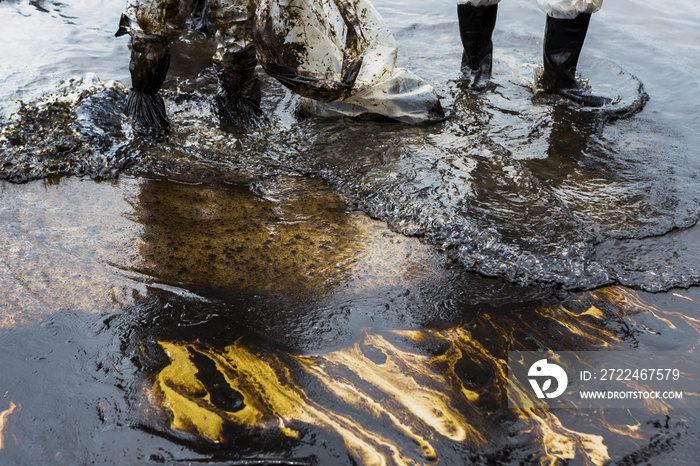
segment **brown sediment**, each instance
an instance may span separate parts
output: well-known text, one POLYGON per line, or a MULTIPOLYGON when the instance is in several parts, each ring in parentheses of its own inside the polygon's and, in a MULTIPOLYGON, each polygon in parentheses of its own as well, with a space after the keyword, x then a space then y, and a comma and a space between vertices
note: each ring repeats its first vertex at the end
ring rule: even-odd
POLYGON ((349 271, 356 253, 362 249, 361 234, 365 221, 361 215, 347 214, 345 206, 328 190, 319 189, 311 179, 302 182, 308 186, 310 195, 290 198, 274 203, 261 199, 244 186, 235 187, 216 184, 203 186, 152 180, 145 183, 135 202, 136 210, 134 218, 146 228, 141 237, 140 255, 143 260, 140 271, 170 283, 185 283, 189 286, 255 292, 265 292, 302 298, 329 292, 342 281, 349 271))
POLYGON ((129 266, 128 257, 135 253, 134 242, 140 227, 122 216, 130 207, 124 198, 138 186, 138 181, 123 178, 117 183, 66 178, 61 180, 48 180, 26 184, 0 183, 0 191, 5 202, 0 217, 5 229, 0 237, 0 290, 0 330, 25 328, 59 312, 110 313, 139 302, 139 297, 148 294, 143 276, 119 268, 129 266))

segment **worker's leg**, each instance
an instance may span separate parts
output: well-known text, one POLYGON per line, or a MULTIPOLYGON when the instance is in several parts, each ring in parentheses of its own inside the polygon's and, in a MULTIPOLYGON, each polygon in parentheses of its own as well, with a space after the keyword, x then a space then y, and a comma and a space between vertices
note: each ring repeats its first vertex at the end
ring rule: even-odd
POLYGON ((538 0, 539 7, 547 13, 545 32, 543 46, 543 59, 544 71, 539 84, 548 92, 558 94, 582 105, 597 107, 610 103, 611 99, 593 94, 581 86, 576 79, 576 70, 579 57, 587 32, 592 12, 598 11, 602 4, 602 0, 582 0, 578 1, 550 0, 538 0))
POLYGON ((190 1, 170 0, 130 0, 120 22, 120 27, 117 36, 127 34, 131 36, 131 56, 129 68, 133 85, 129 92, 126 108, 126 112, 132 119, 135 132, 160 137, 169 131, 169 123, 164 103, 159 91, 167 75, 170 61, 170 43, 182 32, 189 11, 190 1))
POLYGON ((253 32, 257 2, 253 0, 209 0, 212 13, 212 20, 217 29, 216 35, 217 49, 214 58, 214 65, 218 74, 219 84, 216 100, 220 118, 225 122, 244 129, 258 126, 262 120, 260 81, 256 72, 257 63, 253 32))
POLYGON ((460 35, 464 50, 462 57, 461 70, 465 78, 469 79, 471 89, 478 91, 485 90, 491 77, 493 47, 492 36, 496 21, 498 4, 501 0, 458 0, 458 16, 460 35))

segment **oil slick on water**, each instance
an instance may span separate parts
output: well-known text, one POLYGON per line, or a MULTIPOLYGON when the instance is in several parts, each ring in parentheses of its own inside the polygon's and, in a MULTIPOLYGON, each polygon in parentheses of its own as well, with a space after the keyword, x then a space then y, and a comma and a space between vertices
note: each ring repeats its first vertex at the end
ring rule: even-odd
MULTIPOLYGON (((3 2, 0 7, 17 20, 2 30, 16 35, 26 21, 72 31, 71 44, 90 43, 109 60, 94 59, 88 70, 80 68, 84 51, 57 40, 37 48, 58 57, 57 67, 100 72, 105 84, 94 77, 64 81, 49 73, 10 89, 21 74, 11 69, 0 89, 25 103, 1 102, 15 113, 3 116, 0 125, 0 172, 4 179, 31 184, 1 184, 0 304, 0 462, 128 463, 265 461, 287 464, 452 464, 477 463, 694 464, 698 444, 698 413, 659 406, 629 411, 515 411, 505 408, 505 361, 508 350, 696 350, 699 329, 697 289, 652 295, 619 284, 655 291, 700 282, 696 226, 698 208, 693 116, 684 103, 698 99, 692 69, 662 67, 665 54, 654 52, 662 26, 649 30, 649 18, 693 35, 664 14, 622 1, 599 12, 586 46, 586 70, 596 88, 615 77, 621 97, 613 114, 575 110, 530 89, 542 28, 529 0, 499 10, 500 44, 496 53, 495 91, 477 97, 463 92, 454 80, 460 56, 452 3, 426 16, 417 2, 375 2, 389 20, 410 67, 433 81, 456 117, 441 125, 417 128, 381 121, 303 119, 296 114, 296 98, 266 79, 264 107, 271 126, 246 135, 222 132, 210 107, 216 81, 201 56, 211 56, 211 44, 192 36, 179 45, 165 95, 175 131, 164 145, 135 140, 121 110, 125 96, 126 66, 126 45, 110 42, 113 32, 87 3, 3 2)), ((678 39, 678 56, 693 56, 694 49, 678 39)), ((27 53, 20 44, 6 49, 10 57, 27 53)))

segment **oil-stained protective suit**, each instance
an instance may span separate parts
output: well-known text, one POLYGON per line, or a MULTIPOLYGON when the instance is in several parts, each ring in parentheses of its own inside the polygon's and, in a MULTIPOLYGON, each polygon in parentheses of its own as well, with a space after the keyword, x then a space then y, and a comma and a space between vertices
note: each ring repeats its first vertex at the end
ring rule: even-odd
MULTIPOLYGON (((342 0, 338 2, 318 0, 284 0, 272 2, 265 0, 209 0, 212 22, 216 29, 216 50, 213 61, 220 80, 216 98, 220 115, 242 127, 254 127, 262 114, 260 107, 260 84, 255 69, 260 55, 265 69, 282 83, 304 96, 332 104, 306 104, 315 113, 355 115, 368 112, 382 114, 401 121, 412 123, 438 119, 444 116, 434 89, 412 73, 394 68, 396 42, 368 0, 342 0), (292 69, 281 70, 286 63, 278 55, 290 47, 288 42, 278 40, 276 49, 269 46, 286 33, 292 31, 295 22, 284 11, 306 12, 306 22, 296 22, 303 28, 294 31, 296 52, 317 49, 328 42, 328 31, 335 26, 339 43, 344 45, 352 40, 342 35, 354 33, 347 26, 347 11, 371 12, 365 19, 378 17, 380 21, 363 30, 366 38, 373 34, 386 40, 364 43, 360 64, 368 56, 348 90, 334 95, 326 89, 314 89, 311 71, 323 70, 326 64, 317 60, 318 54, 304 54, 310 59, 292 69), (371 59, 371 44, 376 44, 388 58, 383 64, 382 79, 366 80, 362 74, 377 73, 371 59), (318 37, 303 34, 312 18, 320 24, 318 37), (318 8, 323 2, 331 14, 326 17, 308 14, 312 8, 318 8), (256 17, 264 18, 259 23, 256 31, 256 17), (345 4, 340 10, 337 3, 345 4), (338 23, 338 11, 342 12, 338 23), (328 25, 334 19, 336 24, 328 25)), ((117 35, 129 34, 132 39, 132 54, 130 66, 132 85, 126 111, 133 118, 135 130, 142 133, 162 134, 168 131, 169 125, 163 102, 158 93, 167 73, 170 57, 169 46, 184 30, 192 2, 202 0, 128 0, 117 35)), ((328 54, 333 66, 347 66, 344 50, 335 50, 328 54)))
POLYGON ((410 124, 443 119, 444 115, 436 92, 429 84, 408 70, 395 68, 398 46, 386 24, 369 0, 262 0, 257 12, 256 41, 258 56, 263 67, 269 74, 299 94, 308 98, 301 107, 305 112, 317 115, 357 115, 365 113, 381 114, 410 124))

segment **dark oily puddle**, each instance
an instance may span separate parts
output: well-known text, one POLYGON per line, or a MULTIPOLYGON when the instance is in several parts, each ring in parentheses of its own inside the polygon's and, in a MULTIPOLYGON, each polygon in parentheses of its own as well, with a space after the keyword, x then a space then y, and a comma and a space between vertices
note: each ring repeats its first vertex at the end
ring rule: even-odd
POLYGON ((434 126, 412 127, 391 122, 342 119, 292 118, 299 102, 279 86, 267 79, 265 110, 270 119, 262 130, 239 134, 222 130, 210 102, 213 77, 207 67, 196 78, 180 80, 177 88, 165 91, 175 129, 166 142, 135 139, 122 112, 126 94, 122 84, 88 79, 66 82, 57 94, 30 105, 22 105, 0 131, 0 145, 4 149, 0 175, 15 182, 60 175, 87 175, 96 179, 111 179, 121 174, 174 176, 194 172, 213 178, 231 176, 265 179, 270 176, 301 174, 324 179, 344 202, 388 224, 392 230, 422 239, 469 269, 524 285, 544 284, 579 290, 617 283, 653 291, 697 284, 700 279, 699 262, 680 260, 676 252, 647 246, 645 255, 636 255, 633 250, 671 232, 688 232, 688 240, 680 243, 686 257, 697 256, 694 227, 699 214, 694 190, 697 182, 690 167, 663 165, 649 143, 624 132, 623 137, 614 130, 618 117, 641 110, 646 99, 640 82, 622 71, 602 65, 601 80, 618 80, 623 97, 619 108, 590 111, 572 108, 556 99, 535 94, 523 84, 510 83, 486 102, 453 86, 455 116, 447 122, 434 126), (505 139, 498 132, 508 130, 512 137, 505 139), (613 139, 605 136, 611 126, 613 139))
POLYGON ((74 178, 2 186, 2 276, 0 458, 6 464, 62 463, 152 464, 180 462, 238 464, 432 464, 565 462, 634 464, 647 461, 691 464, 698 444, 697 410, 670 410, 662 405, 630 410, 511 410, 505 401, 507 352, 515 350, 695 350, 700 324, 697 290, 654 295, 617 287, 575 293, 518 286, 472 274, 419 240, 389 231, 385 225, 347 207, 323 181, 303 176, 274 176, 264 180, 224 177, 207 181, 205 173, 177 179, 121 177, 118 181, 96 182, 74 178))
MULTIPOLYGON (((418 237, 468 269, 523 285, 544 284, 570 289, 588 289, 616 283, 654 291, 700 284, 696 223, 700 214, 695 161, 688 152, 668 153, 671 148, 689 149, 673 140, 674 122, 646 116, 644 110, 649 98, 641 81, 613 62, 590 55, 581 58, 580 70, 593 88, 615 100, 600 111, 577 108, 539 91, 535 85, 540 51, 528 27, 522 31, 504 33, 495 59, 494 80, 488 92, 477 96, 464 91, 454 75, 454 49, 438 47, 439 65, 432 72, 438 90, 454 117, 441 124, 416 127, 378 120, 304 118, 300 99, 271 78, 263 76, 263 108, 267 123, 259 130, 243 133, 222 127, 213 108, 217 82, 210 60, 214 44, 193 32, 174 45, 171 71, 163 91, 173 129, 167 140, 158 142, 136 139, 123 113, 127 90, 118 81, 101 82, 94 74, 68 81, 34 101, 15 103, 16 112, 0 118, 0 177, 17 183, 65 174, 112 180, 120 174, 175 177, 195 172, 210 179, 230 177, 259 178, 301 174, 325 180, 344 203, 388 224, 393 231, 418 237), (664 247, 657 247, 659 238, 671 238, 664 247)), ((428 73, 428 65, 414 47, 432 41, 436 25, 424 24, 397 28, 416 71, 428 73)), ((393 12, 393 2, 384 6, 393 12)))

